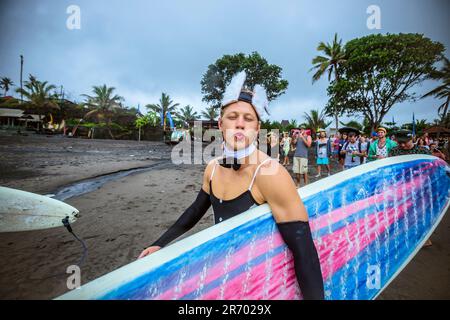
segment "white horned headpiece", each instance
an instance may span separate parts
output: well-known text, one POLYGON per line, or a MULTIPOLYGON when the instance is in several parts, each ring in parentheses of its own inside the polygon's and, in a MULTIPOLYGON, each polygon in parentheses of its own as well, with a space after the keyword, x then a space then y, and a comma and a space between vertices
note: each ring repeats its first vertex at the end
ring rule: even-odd
POLYGON ((260 120, 265 112, 269 115, 268 108, 268 100, 266 92, 264 88, 260 84, 254 86, 253 91, 248 90, 244 88, 244 83, 246 79, 246 74, 244 70, 234 75, 230 83, 226 88, 223 96, 222 103, 222 108, 226 107, 232 103, 239 101, 243 101, 251 104, 254 108, 260 120))

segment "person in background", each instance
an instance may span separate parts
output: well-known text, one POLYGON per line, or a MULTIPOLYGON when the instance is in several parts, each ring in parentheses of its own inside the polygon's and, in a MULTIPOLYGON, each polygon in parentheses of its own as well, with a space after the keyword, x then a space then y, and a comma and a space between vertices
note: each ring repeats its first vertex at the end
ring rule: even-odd
POLYGON ((333 140, 333 156, 338 162, 339 160, 339 149, 340 133, 336 133, 336 134, 333 140))
MULTIPOLYGON (((408 130, 399 130, 396 135, 398 140, 398 146, 394 147, 389 153, 389 157, 413 154, 432 154, 428 149, 423 147, 419 145, 414 145, 412 132, 408 130)), ((423 247, 427 247, 432 245, 431 239, 428 239, 423 247)))
POLYGON ((378 136, 376 132, 372 132, 370 140, 369 139, 370 143, 371 143, 375 142, 378 138, 378 136))
POLYGON ((301 176, 303 176, 304 184, 307 185, 308 183, 308 148, 310 148, 312 144, 312 140, 310 135, 306 131, 304 126, 302 126, 299 133, 297 133, 293 141, 293 145, 296 147, 293 150, 295 151, 293 161, 293 171, 296 176, 296 188, 300 187, 301 176))
POLYGON ((316 146, 315 151, 318 174, 315 177, 317 178, 321 176, 321 167, 322 165, 326 166, 326 167, 328 171, 328 176, 332 175, 331 174, 331 171, 329 162, 329 158, 331 155, 331 143, 330 139, 327 139, 326 135, 326 131, 323 129, 319 129, 318 132, 319 136, 316 142, 316 146))
POLYGON ((345 154, 344 156, 341 152, 342 148, 347 141, 347 133, 342 133, 341 139, 339 141, 338 158, 339 163, 341 167, 341 170, 344 170, 344 166, 345 154))
POLYGON ((395 147, 397 146, 397 143, 393 141, 386 137, 387 132, 385 128, 381 127, 377 129, 377 133, 378 139, 370 145, 367 161, 371 161, 388 157, 389 152, 395 147))
POLYGON ((344 145, 342 148, 341 153, 345 158, 344 159, 344 170, 353 168, 361 164, 361 157, 365 157, 364 156, 365 153, 360 152, 359 150, 360 146, 360 142, 357 141, 357 136, 355 132, 349 132, 348 135, 348 140, 344 145))
POLYGON ((271 151, 275 151, 276 153, 276 149, 278 145, 278 140, 279 142, 278 135, 274 132, 272 131, 267 134, 267 153, 270 157, 275 158, 279 161, 280 159, 280 155, 279 151, 276 155, 271 153, 273 152, 271 151))
POLYGON ((438 147, 436 142, 434 142, 430 144, 430 151, 432 155, 440 158, 445 161, 446 159, 446 158, 445 154, 440 151, 438 147))
POLYGON ((426 144, 424 139, 423 138, 419 138, 417 142, 417 146, 428 149, 428 150, 430 149, 428 145, 426 144))
POLYGON ((371 140, 367 139, 366 135, 362 135, 359 140, 359 152, 360 152, 364 154, 360 159, 361 164, 365 164, 367 161, 368 152, 370 147, 371 142, 369 141, 371 140))
POLYGON ((430 144, 430 139, 428 135, 428 133, 424 133, 422 137, 422 139, 423 139, 426 146, 429 146, 430 144))
POLYGON ((284 156, 283 162, 283 166, 288 166, 289 164, 289 157, 288 157, 291 145, 291 137, 289 137, 289 133, 288 132, 284 132, 283 134, 283 138, 281 142, 283 150, 283 158, 284 156))

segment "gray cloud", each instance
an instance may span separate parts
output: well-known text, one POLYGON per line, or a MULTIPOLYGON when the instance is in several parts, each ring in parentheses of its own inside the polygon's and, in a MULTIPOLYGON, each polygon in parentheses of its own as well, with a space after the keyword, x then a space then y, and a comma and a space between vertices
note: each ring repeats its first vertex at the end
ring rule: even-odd
MULTIPOLYGON (((25 56, 25 75, 30 73, 57 85, 63 85, 74 100, 81 100, 80 94, 90 92, 92 85, 106 84, 117 88, 117 93, 124 96, 128 105, 155 103, 162 91, 169 93, 175 101, 193 105, 198 111, 207 106, 201 102, 200 80, 208 65, 224 54, 259 52, 271 63, 279 65, 283 68, 283 75, 290 83, 288 92, 271 105, 273 120, 292 119, 303 121, 302 115, 306 111, 323 107, 327 100, 326 93, 327 82, 325 78, 312 86, 310 71, 312 58, 316 55, 315 48, 320 41, 330 41, 336 31, 345 41, 372 33, 366 26, 366 8, 372 4, 380 5, 382 16, 382 33, 413 32, 421 33, 449 47, 448 1, 421 1, 417 0, 377 1, 356 0, 338 1, 236 1, 210 1, 206 0, 176 1, 57 1, 53 0, 27 1, 23 0, 15 1, 1 0, 0 17, 1 42, 0 51, 0 75, 12 78, 15 83, 19 84, 19 54, 25 56), (66 8, 73 3, 81 8, 81 30, 67 30, 66 25, 66 8)), ((438 101, 430 98, 394 107, 395 120, 402 122, 409 121, 414 110, 417 118, 435 119, 438 101)), ((436 83, 428 82, 416 90, 419 94, 433 87, 436 83)), ((393 117, 389 113, 386 120, 393 117)))

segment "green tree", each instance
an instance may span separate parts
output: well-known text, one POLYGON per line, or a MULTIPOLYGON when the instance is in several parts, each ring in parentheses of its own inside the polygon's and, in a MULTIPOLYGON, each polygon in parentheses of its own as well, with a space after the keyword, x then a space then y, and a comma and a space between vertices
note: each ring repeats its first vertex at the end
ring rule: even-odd
MULTIPOLYGON (((431 126, 431 125, 428 121, 424 119, 420 120, 417 119, 416 122, 416 132, 419 133, 431 126)), ((402 129, 411 130, 413 129, 413 125, 412 122, 410 123, 406 123, 401 126, 402 129)))
POLYGON ((24 81, 24 88, 17 88, 15 92, 22 94, 25 99, 24 104, 23 102, 24 107, 38 114, 40 119, 42 119, 42 115, 48 112, 52 112, 60 109, 58 102, 58 96, 54 92, 57 86, 48 83, 47 81, 42 82, 37 80, 33 75, 29 75, 29 81, 24 81))
POLYGON ((339 79, 332 82, 328 89, 331 102, 327 107, 337 104, 344 107, 347 115, 362 114, 369 119, 372 132, 381 123, 384 117, 394 105, 406 101, 411 101, 415 100, 415 94, 409 90, 424 80, 430 77, 432 73, 436 71, 434 64, 441 59, 445 48, 440 42, 434 42, 420 34, 375 34, 349 41, 345 46, 347 60, 339 69, 339 79))
MULTIPOLYGON (((316 70, 313 76, 313 83, 320 79, 325 73, 328 73, 328 81, 331 81, 331 76, 334 72, 335 81, 339 81, 339 70, 340 66, 346 62, 346 56, 345 51, 342 45, 342 39, 339 40, 336 32, 332 44, 328 43, 320 42, 316 51, 323 52, 324 56, 319 55, 312 60, 313 68, 309 71, 316 70)), ((339 104, 334 104, 333 107, 332 112, 328 112, 328 115, 335 115, 336 131, 339 126, 339 115, 341 115, 343 111, 339 104)))
POLYGON ((198 116, 197 112, 193 111, 193 107, 189 106, 191 105, 186 105, 185 107, 181 108, 177 115, 177 117, 181 122, 183 125, 184 126, 188 125, 189 120, 190 121, 193 121, 199 119, 199 114, 198 116))
POLYGON ((348 127, 358 129, 359 131, 363 131, 363 124, 355 120, 352 120, 346 123, 342 122, 339 123, 341 124, 345 127, 348 127))
POLYGON ((437 80, 442 80, 442 84, 422 96, 422 98, 428 97, 430 96, 434 96, 439 99, 444 99, 444 102, 439 106, 438 110, 438 114, 441 118, 440 122, 446 126, 449 126, 449 122, 445 123, 445 120, 449 118, 447 117, 448 113, 448 109, 450 101, 450 62, 448 58, 444 57, 443 60, 444 64, 441 70, 439 70, 431 74, 431 78, 437 80))
POLYGON ((319 129, 322 128, 324 129, 328 127, 332 122, 326 122, 326 118, 325 111, 324 108, 322 111, 316 110, 312 110, 308 113, 304 112, 304 117, 306 121, 306 125, 310 128, 315 132, 319 129))
POLYGON ((202 110, 201 115, 207 119, 207 120, 212 121, 216 120, 219 115, 217 109, 212 106, 209 107, 207 107, 203 112, 202 110))
POLYGON ((5 98, 7 95, 8 90, 9 92, 10 87, 14 85, 13 81, 10 78, 4 77, 0 79, 0 88, 3 89, 4 89, 4 94, 5 98))
POLYGON ((179 103, 175 103, 171 100, 169 95, 163 92, 160 99, 158 104, 150 104, 146 105, 147 109, 155 112, 160 115, 163 114, 163 129, 165 132, 166 128, 166 125, 167 113, 169 113, 173 115, 177 114, 177 108, 179 105, 179 103))
POLYGON ((121 96, 114 94, 115 87, 107 87, 105 83, 103 86, 93 86, 93 96, 85 94, 81 95, 86 98, 85 105, 94 109, 85 114, 84 118, 88 118, 92 116, 96 116, 99 121, 104 120, 109 133, 112 139, 114 139, 114 136, 111 131, 112 121, 112 117, 115 111, 121 108, 121 103, 124 99, 121 96))
POLYGON ((201 82, 202 92, 204 96, 202 100, 216 108, 220 108, 222 98, 227 84, 229 84, 233 76, 240 71, 245 70, 247 75, 246 86, 252 89, 256 84, 260 84, 266 89, 268 100, 271 101, 284 94, 288 86, 288 81, 281 78, 282 68, 276 65, 270 64, 262 57, 256 51, 251 54, 246 56, 243 52, 233 55, 224 55, 213 64, 209 65, 207 71, 203 76, 201 82))

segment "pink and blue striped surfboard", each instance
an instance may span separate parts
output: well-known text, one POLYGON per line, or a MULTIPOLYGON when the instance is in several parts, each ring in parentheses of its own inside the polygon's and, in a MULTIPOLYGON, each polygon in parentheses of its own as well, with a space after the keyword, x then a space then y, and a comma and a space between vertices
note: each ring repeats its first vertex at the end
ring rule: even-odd
MULTIPOLYGON (((450 205, 450 186, 449 167, 445 162, 435 157, 424 155, 409 155, 380 160, 334 175, 299 189, 309 215, 314 241, 319 254, 324 282, 326 299, 375 299, 415 255, 437 226, 450 205)), ((175 243, 149 256, 118 269, 61 296, 57 299, 293 299, 302 299, 301 292, 296 281, 291 254, 279 235, 269 207, 265 204, 175 243)))

